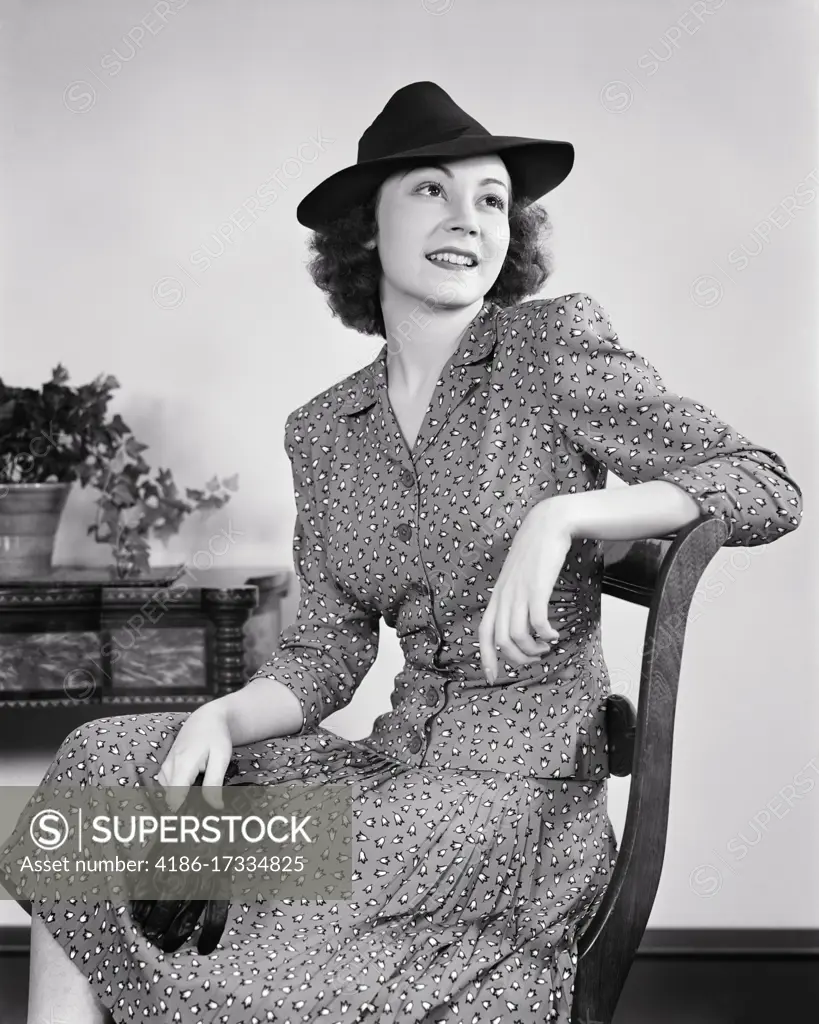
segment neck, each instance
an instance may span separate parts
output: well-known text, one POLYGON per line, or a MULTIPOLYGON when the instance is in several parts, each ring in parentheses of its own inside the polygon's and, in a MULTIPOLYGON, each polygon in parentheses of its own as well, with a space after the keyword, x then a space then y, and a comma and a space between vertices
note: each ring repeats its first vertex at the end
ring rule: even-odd
POLYGON ((464 331, 481 310, 484 302, 483 296, 467 306, 436 307, 410 295, 386 291, 382 287, 381 308, 386 330, 387 364, 391 382, 398 383, 408 391, 415 391, 439 376, 441 371, 457 349, 464 331))

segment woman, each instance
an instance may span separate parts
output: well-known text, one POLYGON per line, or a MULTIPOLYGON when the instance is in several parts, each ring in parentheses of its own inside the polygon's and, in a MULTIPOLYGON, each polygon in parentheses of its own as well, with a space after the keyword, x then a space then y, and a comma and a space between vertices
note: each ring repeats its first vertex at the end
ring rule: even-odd
MULTIPOLYGON (((172 808, 202 772, 205 789, 222 784, 232 756, 240 779, 261 784, 302 780, 353 786, 355 900, 232 905, 221 944, 206 958, 190 943, 169 954, 144 935, 127 905, 57 900, 46 894, 34 902, 30 1022, 53 1012, 54 981, 75 1000, 59 1002, 65 1024, 101 1018, 104 1008, 118 1021, 146 1015, 223 1024, 388 1021, 458 1024, 570 1021, 578 934, 602 898, 618 851, 606 808, 608 765, 603 709, 609 682, 600 639, 601 542, 670 534, 703 514, 726 520, 730 546, 767 544, 800 525, 802 493, 775 452, 751 443, 706 407, 668 390, 649 361, 620 345, 602 305, 585 294, 525 301, 547 279, 548 263, 539 243, 548 220, 532 202, 564 180, 574 161, 569 143, 492 136, 431 82, 399 89, 361 139, 357 164, 327 179, 300 204, 299 221, 315 231, 312 274, 345 325, 387 339, 376 360, 289 414, 284 432, 298 503, 293 552, 302 590, 297 621, 282 632, 280 646, 244 689, 194 711, 105 717, 67 736, 43 782, 155 779, 175 788, 172 808), (377 656, 380 617, 396 630, 405 656, 388 713, 379 716, 368 739, 350 742, 319 726, 324 717, 348 703, 377 656), (609 468, 633 487, 604 491, 609 468)), ((18 833, 2 853, 13 861, 18 833)))

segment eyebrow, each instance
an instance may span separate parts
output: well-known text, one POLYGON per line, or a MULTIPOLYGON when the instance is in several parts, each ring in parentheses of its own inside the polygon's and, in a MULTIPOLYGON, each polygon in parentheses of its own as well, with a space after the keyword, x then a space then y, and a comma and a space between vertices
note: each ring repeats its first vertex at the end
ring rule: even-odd
MULTIPOLYGON (((415 171, 421 171, 427 168, 434 168, 442 172, 451 178, 454 176, 450 170, 441 164, 432 163, 419 166, 412 167, 401 175, 402 180, 408 175, 415 171)), ((490 177, 482 179, 479 183, 481 186, 493 183, 497 184, 509 191, 509 186, 502 180, 490 177)))

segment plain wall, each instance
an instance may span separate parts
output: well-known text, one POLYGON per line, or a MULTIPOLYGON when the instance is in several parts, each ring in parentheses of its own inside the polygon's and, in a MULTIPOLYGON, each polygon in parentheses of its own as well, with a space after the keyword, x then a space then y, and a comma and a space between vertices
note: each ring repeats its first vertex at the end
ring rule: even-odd
MULTIPOLYGON (((816 632, 816 196, 817 185, 815 15, 801 2, 618 3, 426 2, 174 3, 6 0, 0 35, 6 54, 2 379, 35 387, 62 361, 75 385, 109 372, 123 385, 113 406, 149 446, 149 464, 171 468, 182 487, 239 473, 240 490, 225 510, 189 523, 167 548, 155 547, 156 562, 190 559, 227 526, 241 533, 223 559, 234 565, 290 565, 294 504, 282 430, 288 412, 373 358, 381 343, 342 328, 305 272, 307 232, 295 220, 296 203, 320 180, 356 160, 357 140, 395 89, 416 80, 434 79, 493 133, 572 140, 577 150, 572 176, 543 201, 554 221, 555 271, 541 295, 587 291, 607 307, 623 342, 650 358, 672 389, 702 401, 751 439, 780 453, 805 494, 805 521, 798 531, 763 549, 725 549, 714 559, 689 619, 675 737, 672 800, 663 877, 650 924, 654 927, 819 927, 819 758, 816 632)), ((401 656, 392 631, 383 627, 381 653, 351 706, 329 723, 351 739, 366 736, 374 716, 386 710, 401 656)), ((604 599, 604 645, 614 687, 634 697, 645 614, 604 599)), ((56 561, 108 561, 108 550, 85 536, 93 515, 92 494, 74 490, 57 537, 56 561)), ((35 785, 49 759, 43 753, 0 761, 0 782, 35 785)), ((609 811, 621 836, 629 782, 611 781, 609 811)), ((0 902, 0 923, 29 921, 15 903, 0 902)))

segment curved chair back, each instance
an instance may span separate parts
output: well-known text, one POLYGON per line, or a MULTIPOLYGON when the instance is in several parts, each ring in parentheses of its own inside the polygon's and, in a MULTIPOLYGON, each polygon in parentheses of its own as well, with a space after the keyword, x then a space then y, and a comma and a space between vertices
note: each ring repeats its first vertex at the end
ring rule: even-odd
POLYGON ((612 876, 597 910, 578 937, 578 960, 573 1003, 573 1024, 610 1024, 648 921, 660 879, 666 843, 671 777, 673 732, 680 671, 688 612, 701 576, 728 536, 728 526, 714 517, 700 518, 672 536, 609 546, 611 554, 626 552, 614 562, 605 558, 603 593, 649 608, 643 653, 637 709, 622 695, 612 695, 607 702, 607 726, 612 774, 632 775, 625 824, 612 876))

